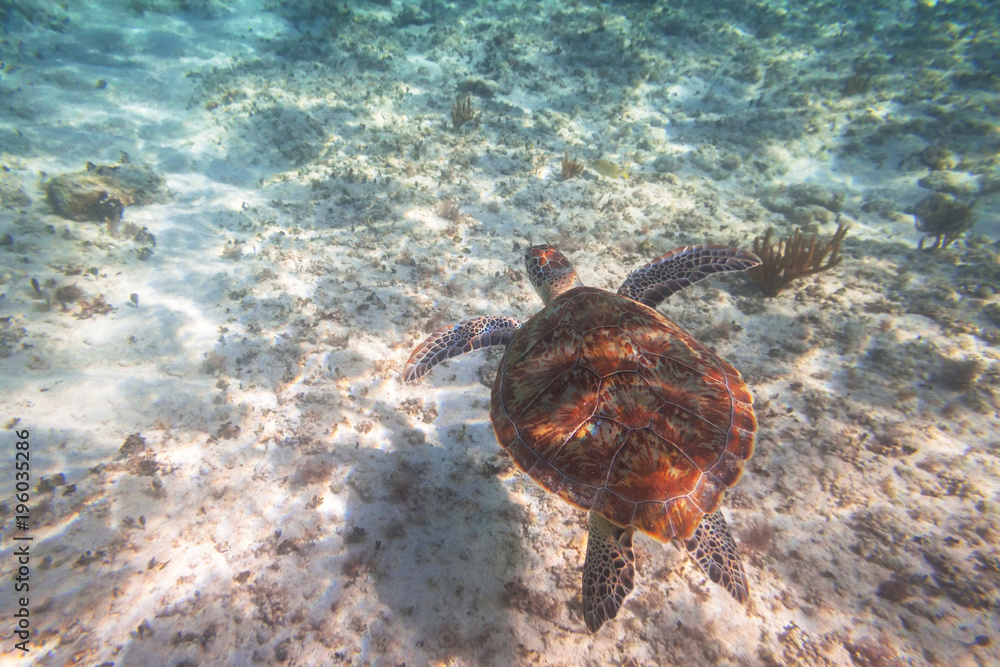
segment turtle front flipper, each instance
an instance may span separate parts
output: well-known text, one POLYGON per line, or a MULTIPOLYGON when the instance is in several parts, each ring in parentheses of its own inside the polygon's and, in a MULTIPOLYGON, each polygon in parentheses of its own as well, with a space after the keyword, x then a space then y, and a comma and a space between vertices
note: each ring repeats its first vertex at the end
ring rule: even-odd
POLYGON ((747 581, 734 539, 720 509, 712 513, 704 516, 691 539, 685 541, 685 547, 704 573, 714 582, 722 586, 741 603, 746 603, 749 598, 747 581))
POLYGON ((632 547, 633 527, 621 528, 592 510, 589 520, 589 532, 583 578, 583 596, 584 618, 589 632, 596 632, 607 621, 616 617, 625 599, 634 588, 634 553, 632 547))
POLYGON ((695 245, 676 248, 632 272, 618 290, 618 294, 654 308, 670 295, 703 279, 712 273, 730 271, 744 271, 759 265, 762 261, 751 252, 719 245, 695 245))
POLYGON ((431 368, 448 359, 469 352, 487 347, 507 344, 516 330, 522 326, 520 322, 510 317, 479 317, 439 328, 418 345, 411 354, 402 371, 402 380, 407 383, 416 381, 425 375, 431 368))

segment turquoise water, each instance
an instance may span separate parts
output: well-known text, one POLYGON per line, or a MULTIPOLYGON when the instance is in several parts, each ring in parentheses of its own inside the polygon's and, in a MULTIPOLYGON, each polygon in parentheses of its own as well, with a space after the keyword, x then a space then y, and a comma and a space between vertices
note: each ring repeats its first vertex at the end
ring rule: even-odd
POLYGON ((996 612, 1000 579, 997 442, 1000 317, 997 7, 985 2, 782 3, 760 2, 142 2, 0 2, 0 356, 4 460, 0 465, 0 652, 5 664, 226 665, 259 664, 989 665, 1000 661, 996 612), (524 250, 540 242, 558 246, 587 285, 614 292, 633 270, 677 247, 710 243, 773 255, 781 238, 827 243, 846 228, 840 248, 790 274, 720 273, 670 296, 658 309, 740 372, 756 402, 756 450, 721 503, 749 584, 749 603, 735 601, 679 549, 641 534, 635 538, 636 585, 616 617, 592 635, 585 627, 580 584, 587 547, 587 514, 533 483, 498 444, 490 421, 491 393, 503 345, 452 358, 412 385, 399 378, 411 351, 436 328, 471 318, 503 315, 524 323, 543 307, 524 272, 524 250))

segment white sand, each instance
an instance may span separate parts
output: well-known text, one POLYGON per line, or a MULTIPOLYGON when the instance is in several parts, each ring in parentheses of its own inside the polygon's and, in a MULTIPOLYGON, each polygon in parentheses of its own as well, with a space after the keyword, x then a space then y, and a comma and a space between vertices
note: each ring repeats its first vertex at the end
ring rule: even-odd
POLYGON ((441 3, 431 24, 393 27, 407 3, 347 2, 350 10, 265 12, 256 0, 184 14, 164 0, 138 16, 125 1, 66 11, 21 0, 5 23, 0 82, 0 236, 0 326, 4 456, 12 463, 16 429, 31 433, 31 652, 13 650, 13 466, 1 465, 0 658, 12 664, 221 665, 270 664, 983 665, 1000 663, 998 379, 997 129, 996 18, 969 1, 943 2, 923 20, 912 7, 852 14, 737 3, 709 13, 637 3, 441 3), (637 537, 639 584, 617 619, 592 636, 583 627, 579 589, 587 517, 546 494, 511 466, 488 425, 489 388, 499 350, 453 359, 416 386, 402 386, 398 374, 412 347, 435 326, 480 314, 532 315, 541 305, 520 272, 523 248, 542 240, 560 245, 590 285, 614 289, 631 269, 678 245, 705 242, 747 246, 770 226, 833 234, 836 214, 810 200, 779 213, 780 186, 804 183, 844 195, 840 220, 852 219, 840 266, 767 299, 743 276, 716 277, 676 295, 660 308, 741 370, 757 397, 758 451, 725 503, 750 579, 752 604, 741 608, 672 547, 637 537), (117 161, 121 152, 161 173, 173 196, 166 203, 126 207, 124 219, 155 234, 154 255, 142 261, 136 243, 97 224, 61 219, 45 201, 44 178, 117 161), (957 181, 978 183, 976 242, 921 253, 910 207, 928 195, 919 153, 930 145, 954 152, 957 181), (628 168, 629 180, 558 177, 563 154, 591 162, 602 156, 628 168), (73 284, 117 310, 81 320, 82 304, 55 302, 55 289, 73 284), (454 131, 448 115, 459 86, 472 81, 476 120, 454 131), (446 198, 466 214, 455 223, 438 215, 446 198), (40 479, 61 474, 71 486, 35 491, 40 479))

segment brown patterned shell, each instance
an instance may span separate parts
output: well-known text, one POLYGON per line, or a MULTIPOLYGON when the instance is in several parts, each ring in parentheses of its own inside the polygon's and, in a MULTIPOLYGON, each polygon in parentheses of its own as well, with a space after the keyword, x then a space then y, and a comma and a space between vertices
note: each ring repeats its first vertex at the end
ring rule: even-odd
POLYGON ((565 292, 524 324, 507 348, 492 389, 491 420, 499 443, 506 449, 517 465, 548 491, 581 508, 595 510, 619 526, 631 525, 661 541, 692 536, 703 515, 716 510, 726 489, 736 483, 753 450, 756 425, 751 395, 737 371, 660 313, 627 298, 595 288, 578 287, 565 292))

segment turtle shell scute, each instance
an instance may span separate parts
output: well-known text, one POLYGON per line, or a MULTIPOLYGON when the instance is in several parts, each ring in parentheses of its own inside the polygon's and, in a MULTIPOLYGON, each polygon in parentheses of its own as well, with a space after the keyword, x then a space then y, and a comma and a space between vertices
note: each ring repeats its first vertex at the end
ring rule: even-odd
POLYGON ((575 287, 558 297, 520 327, 505 352, 492 392, 491 418, 497 438, 516 464, 544 488, 578 507, 595 510, 617 525, 632 526, 662 541, 690 538, 704 515, 717 509, 726 490, 739 480, 745 461, 752 455, 756 427, 751 394, 737 371, 677 325, 653 309, 616 294, 589 287, 575 287))

